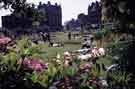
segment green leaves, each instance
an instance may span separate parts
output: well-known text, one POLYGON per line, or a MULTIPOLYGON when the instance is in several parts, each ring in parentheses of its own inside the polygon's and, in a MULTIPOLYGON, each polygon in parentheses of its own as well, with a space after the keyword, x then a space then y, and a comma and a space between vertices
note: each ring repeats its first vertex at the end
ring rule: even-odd
POLYGON ((111 34, 111 30, 109 29, 104 29, 106 28, 102 29, 102 32, 104 36, 107 36, 111 34))
POLYGON ((94 35, 97 40, 102 39, 103 35, 104 34, 100 31, 99 31, 94 34, 94 35))
POLYGON ((112 33, 110 29, 105 29, 105 28, 101 30, 96 32, 94 35, 97 40, 99 40, 103 38, 104 37, 110 36, 111 32, 112 33))
POLYGON ((35 83, 37 82, 38 78, 38 74, 35 72, 33 72, 31 76, 31 80, 35 83))
POLYGON ((15 9, 22 5, 26 3, 26 0, 0 0, 0 3, 4 3, 3 6, 5 9, 9 9, 11 5, 12 10, 13 9, 15 9))
POLYGON ((77 73, 77 69, 76 68, 71 66, 72 67, 69 67, 66 69, 65 70, 66 75, 72 77, 77 73))
POLYGON ((50 77, 54 77, 56 75, 57 71, 56 67, 55 67, 52 65, 51 64, 46 72, 48 76, 49 74, 50 77))
POLYGON ((17 53, 11 52, 3 56, 1 56, 1 63, 7 65, 9 71, 12 70, 14 70, 15 72, 17 64, 18 57, 19 59, 18 55, 15 54, 17 53))
POLYGON ((118 72, 114 72, 108 75, 112 78, 112 83, 115 84, 127 85, 129 80, 131 80, 131 74, 126 74, 128 73, 124 72, 116 71, 118 72))
POLYGON ((24 37, 24 38, 18 41, 17 42, 17 48, 18 50, 17 55, 20 55, 22 57, 33 57, 31 56, 37 57, 35 56, 40 57, 42 57, 40 56, 46 52, 42 51, 42 47, 39 46, 41 45, 38 45, 32 46, 31 42, 32 43, 27 37, 24 37))

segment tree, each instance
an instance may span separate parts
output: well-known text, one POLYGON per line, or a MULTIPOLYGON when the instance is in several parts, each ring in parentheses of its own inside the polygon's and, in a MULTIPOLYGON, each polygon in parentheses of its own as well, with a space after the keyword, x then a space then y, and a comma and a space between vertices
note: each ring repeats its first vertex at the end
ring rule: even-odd
POLYGON ((32 26, 34 22, 35 23, 39 23, 39 25, 41 21, 45 21, 46 20, 45 16, 46 17, 45 13, 43 13, 39 11, 36 9, 34 4, 32 4, 26 3, 26 0, 0 0, 1 7, 7 9, 11 9, 9 10, 13 13, 11 14, 19 18, 27 18, 32 21, 32 26))
POLYGON ((84 33, 85 28, 87 21, 87 16, 84 14, 82 13, 78 15, 78 19, 81 26, 81 32, 84 33))
POLYGON ((27 2, 25 1, 27 0, 0 0, 1 6, 2 7, 6 9, 17 9, 18 7, 18 9, 27 2))
POLYGON ((131 24, 132 24, 134 25, 133 27, 135 27, 135 23, 134 24, 135 20, 135 15, 134 11, 135 7, 134 2, 133 0, 128 1, 130 0, 102 0, 102 13, 103 19, 101 20, 106 21, 117 21, 119 22, 120 32, 131 33, 133 36, 135 32, 133 29, 134 28, 131 28, 131 24))
POLYGON ((134 56, 135 50, 135 14, 134 12, 135 8, 134 1, 132 0, 102 0, 102 14, 103 18, 102 19, 104 22, 115 21, 119 22, 119 32, 122 33, 130 34, 134 37, 132 38, 134 39, 130 40, 127 38, 121 42, 120 40, 117 44, 114 44, 113 49, 112 47, 111 51, 114 51, 110 53, 116 54, 113 57, 116 55, 119 59, 117 62, 119 63, 121 67, 119 68, 123 71, 124 71, 135 74, 134 69, 133 70, 135 63, 135 54, 134 56))

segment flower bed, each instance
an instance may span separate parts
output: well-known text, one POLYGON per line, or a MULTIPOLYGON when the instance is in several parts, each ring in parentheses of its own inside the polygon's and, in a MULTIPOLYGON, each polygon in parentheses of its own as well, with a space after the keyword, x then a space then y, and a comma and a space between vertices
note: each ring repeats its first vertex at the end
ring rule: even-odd
POLYGON ((25 40, 26 42, 21 41, 21 44, 19 41, 19 46, 17 43, 16 46, 18 47, 18 51, 15 50, 4 55, 2 55, 1 59, 2 59, 0 63, 4 63, 3 64, 0 71, 0 84, 1 84, 0 88, 5 89, 21 89, 20 86, 21 86, 26 89, 75 89, 103 89, 108 88, 107 80, 104 77, 106 71, 101 70, 100 65, 98 63, 91 61, 104 56, 105 56, 105 50, 102 48, 96 48, 85 50, 81 50, 73 52, 66 52, 62 54, 64 55, 57 54, 54 58, 47 60, 43 61, 43 58, 40 57, 41 53, 41 49, 37 49, 37 44, 36 47, 32 47, 34 46, 28 44, 27 41, 29 40, 25 40), (35 54, 39 56, 35 57, 35 54), (83 51, 88 51, 86 52, 81 52, 83 51), (87 60, 83 60, 81 59, 86 59, 87 60))
MULTIPOLYGON (((41 72, 46 69, 48 68, 48 63, 45 63, 40 59, 27 58, 23 60, 22 63, 24 69, 26 70, 30 70, 34 71, 41 72)), ((21 65, 21 62, 20 63, 21 65)))

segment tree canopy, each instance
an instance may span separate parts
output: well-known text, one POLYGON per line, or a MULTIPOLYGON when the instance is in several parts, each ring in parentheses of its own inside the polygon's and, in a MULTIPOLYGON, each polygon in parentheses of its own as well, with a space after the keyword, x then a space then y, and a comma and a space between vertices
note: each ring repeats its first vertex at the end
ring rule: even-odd
MULTIPOLYGON (((119 22, 121 31, 123 32, 127 32, 127 28, 128 30, 128 31, 134 27, 135 27, 135 15, 134 11, 135 7, 134 2, 133 0, 102 0, 102 20, 107 21, 113 21, 117 22, 115 21, 119 22)), ((132 32, 133 31, 129 32, 132 33, 132 32)))
POLYGON ((10 8, 15 9, 19 7, 22 7, 26 2, 26 0, 0 0, 1 6, 1 7, 6 9, 10 8))
POLYGON ((24 18, 28 18, 34 22, 37 21, 35 22, 39 22, 45 20, 46 20, 45 15, 45 14, 41 12, 36 9, 34 4, 30 4, 25 1, 27 0, 0 0, 1 9, 2 8, 7 9, 11 9, 9 10, 13 13, 11 14, 17 16, 15 17, 24 18))
MULTIPOLYGON (((103 16, 102 20, 107 22, 108 21, 117 22, 115 21, 119 22, 119 26, 120 32, 125 33, 129 35, 130 34, 132 34, 132 40, 127 37, 125 40, 119 41, 116 43, 115 42, 113 47, 112 45, 111 53, 116 54, 119 59, 118 61, 121 66, 121 69, 135 74, 134 69, 133 70, 135 63, 135 59, 134 61, 135 55, 134 56, 135 48, 135 38, 134 40, 135 36, 135 14, 134 12, 135 8, 134 1, 132 0, 102 0, 102 16, 103 16)), ((113 54, 112 56, 114 56, 113 54)))

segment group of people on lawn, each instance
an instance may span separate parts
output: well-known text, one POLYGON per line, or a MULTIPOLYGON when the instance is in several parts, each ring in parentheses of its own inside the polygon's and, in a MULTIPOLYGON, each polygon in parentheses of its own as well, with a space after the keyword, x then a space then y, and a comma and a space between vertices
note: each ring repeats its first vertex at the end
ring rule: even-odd
MULTIPOLYGON (((90 38, 85 38, 82 44, 82 49, 87 48, 91 48, 95 47, 94 37, 88 37, 90 38)), ((70 31, 68 34, 68 39, 71 40, 71 37, 72 35, 70 31)))

